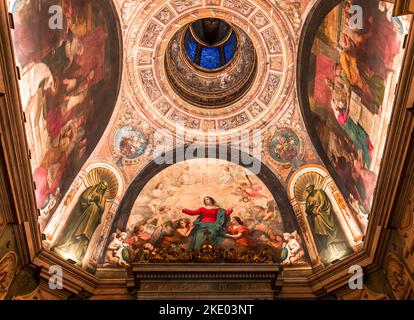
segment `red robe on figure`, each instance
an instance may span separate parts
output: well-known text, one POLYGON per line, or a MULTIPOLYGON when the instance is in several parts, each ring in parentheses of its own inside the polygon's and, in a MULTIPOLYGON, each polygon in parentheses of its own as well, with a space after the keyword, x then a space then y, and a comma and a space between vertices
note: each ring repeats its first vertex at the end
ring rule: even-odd
MULTIPOLYGON (((220 209, 221 208, 208 209, 204 207, 202 207, 196 210, 184 209, 183 208, 182 212, 188 215, 196 216, 200 214, 202 218, 200 222, 216 222, 217 213, 220 209)), ((228 208, 225 212, 226 216, 230 216, 233 210, 229 209, 228 208)))

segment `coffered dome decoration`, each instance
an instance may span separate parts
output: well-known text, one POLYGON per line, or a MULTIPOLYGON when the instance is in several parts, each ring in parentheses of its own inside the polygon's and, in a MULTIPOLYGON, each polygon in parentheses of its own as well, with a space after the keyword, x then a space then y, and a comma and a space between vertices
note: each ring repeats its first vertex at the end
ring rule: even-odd
POLYGON ((140 111, 156 128, 160 128, 173 135, 179 123, 184 123, 188 136, 203 139, 213 136, 225 140, 231 135, 242 130, 251 130, 266 127, 282 118, 291 105, 294 88, 294 47, 295 35, 288 18, 281 9, 265 1, 254 4, 246 0, 242 6, 236 1, 214 1, 202 6, 202 1, 192 1, 183 3, 179 1, 154 1, 139 8, 142 15, 131 16, 128 21, 129 27, 125 34, 126 80, 124 91, 126 99, 140 111), (205 68, 194 52, 204 48, 218 48, 217 61, 210 59, 210 66, 219 68, 205 68), (206 26, 208 20, 220 24, 214 32, 209 32, 214 28, 206 26))
POLYGON ((222 107, 232 104, 243 96, 250 88, 254 80, 257 68, 257 59, 253 44, 245 32, 236 26, 232 27, 223 20, 217 19, 200 19, 184 27, 175 34, 168 47, 165 60, 165 67, 169 82, 180 97, 193 105, 208 108, 222 107))

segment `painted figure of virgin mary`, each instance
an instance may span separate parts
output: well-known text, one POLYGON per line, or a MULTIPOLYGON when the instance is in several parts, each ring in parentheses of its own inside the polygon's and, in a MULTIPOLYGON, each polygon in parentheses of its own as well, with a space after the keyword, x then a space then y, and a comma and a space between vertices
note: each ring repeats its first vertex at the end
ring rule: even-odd
POLYGON ((204 199, 204 206, 196 210, 182 209, 182 213, 193 216, 199 215, 198 217, 193 223, 194 227, 189 236, 192 240, 190 247, 190 249, 200 249, 203 243, 207 240, 206 235, 209 234, 208 241, 219 246, 225 239, 226 233, 226 226, 230 216, 233 212, 233 207, 227 209, 221 208, 213 198, 207 195, 204 199))

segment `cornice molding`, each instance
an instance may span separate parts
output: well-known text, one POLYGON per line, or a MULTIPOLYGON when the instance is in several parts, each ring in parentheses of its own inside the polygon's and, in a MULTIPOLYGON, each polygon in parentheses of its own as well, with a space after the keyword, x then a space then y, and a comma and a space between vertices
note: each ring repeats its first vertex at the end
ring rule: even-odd
POLYGON ((382 260, 388 237, 389 230, 396 227, 393 222, 397 214, 395 210, 398 203, 400 187, 406 174, 405 170, 406 162, 409 158, 409 153, 412 148, 412 137, 414 130, 414 115, 409 111, 410 101, 410 93, 414 88, 414 66, 412 62, 414 58, 414 28, 412 23, 406 45, 406 50, 399 82, 396 89, 396 95, 395 104, 384 154, 382 165, 380 170, 378 183, 374 199, 371 215, 370 225, 366 237, 366 244, 365 249, 368 254, 375 257, 375 262, 382 260))
POLYGON ((14 57, 10 31, 10 20, 5 0, 0 0, 0 66, 2 78, 1 82, 4 86, 4 95, 0 98, 5 106, 0 109, 0 129, 2 133, 7 174, 10 182, 10 193, 14 203, 13 222, 16 226, 16 236, 19 247, 20 258, 23 264, 29 263, 41 248, 41 243, 40 232, 37 221, 37 212, 33 184, 33 180, 30 167, 28 146, 25 135, 24 126, 24 115, 22 111, 17 80, 18 76, 14 57))

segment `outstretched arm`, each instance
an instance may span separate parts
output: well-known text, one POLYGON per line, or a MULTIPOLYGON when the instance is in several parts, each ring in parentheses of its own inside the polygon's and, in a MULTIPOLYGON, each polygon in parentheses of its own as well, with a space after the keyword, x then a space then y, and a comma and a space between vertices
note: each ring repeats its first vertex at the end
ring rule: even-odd
POLYGON ((242 233, 239 233, 235 235, 227 234, 226 233, 226 237, 233 238, 231 239, 236 239, 236 240, 241 238, 243 235, 242 233))
POLYGON ((184 214, 191 215, 199 215, 201 212, 201 208, 200 208, 196 210, 184 209, 182 209, 182 211, 184 214))
POLYGON ((226 210, 226 216, 228 216, 232 214, 233 212, 233 207, 232 207, 226 210))

